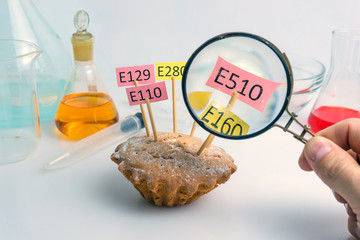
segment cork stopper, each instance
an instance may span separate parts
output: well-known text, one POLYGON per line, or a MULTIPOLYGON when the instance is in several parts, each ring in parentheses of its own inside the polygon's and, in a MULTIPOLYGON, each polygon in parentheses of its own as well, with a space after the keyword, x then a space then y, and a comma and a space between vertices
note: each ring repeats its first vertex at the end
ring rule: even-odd
POLYGON ((77 30, 77 32, 73 34, 71 40, 73 48, 73 52, 75 61, 89 61, 93 60, 93 48, 94 38, 91 33, 87 32, 87 28, 89 24, 89 17, 87 12, 82 10, 80 10, 75 14, 74 19, 74 25, 77 30))

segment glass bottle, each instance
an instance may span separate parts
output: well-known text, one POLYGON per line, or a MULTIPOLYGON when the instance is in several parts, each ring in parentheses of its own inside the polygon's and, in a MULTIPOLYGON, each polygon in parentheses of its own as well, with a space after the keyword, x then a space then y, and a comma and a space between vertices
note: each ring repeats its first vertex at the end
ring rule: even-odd
POLYGON ((332 46, 330 67, 326 77, 325 76, 324 84, 316 100, 308 120, 308 123, 311 127, 311 131, 315 133, 335 123, 348 118, 360 118, 360 99, 359 95, 360 91, 360 30, 350 29, 341 29, 332 31, 332 46))
POLYGON ((73 47, 74 63, 71 69, 69 77, 67 81, 62 99, 60 101, 55 118, 55 122, 58 129, 69 138, 77 140, 84 138, 118 121, 118 113, 112 99, 108 94, 93 61, 93 51, 94 37, 87 30, 89 19, 87 12, 81 10, 77 12, 74 18, 74 24, 77 30, 72 36, 71 41, 73 47))
POLYGON ((14 39, 23 40, 34 43, 42 49, 42 54, 37 58, 35 67, 37 91, 40 116, 41 123, 54 118, 58 104, 64 90, 66 80, 71 64, 71 59, 69 54, 60 38, 47 22, 36 7, 31 0, 0 0, 0 20, 1 24, 0 31, 0 38, 5 39, 14 39))

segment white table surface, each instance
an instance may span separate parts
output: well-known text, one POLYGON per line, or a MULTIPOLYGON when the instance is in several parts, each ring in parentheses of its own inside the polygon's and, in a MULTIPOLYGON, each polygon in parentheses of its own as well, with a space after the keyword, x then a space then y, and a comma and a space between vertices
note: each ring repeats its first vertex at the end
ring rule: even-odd
MULTIPOLYGON (((274 128, 256 138, 240 141, 233 141, 216 138, 214 144, 222 147, 234 158, 238 169, 228 182, 187 206, 171 208, 156 207, 146 202, 117 169, 109 157, 116 145, 110 146, 79 163, 68 168, 52 171, 45 170, 44 165, 51 160, 52 155, 73 143, 61 137, 51 121, 42 124, 42 138, 39 151, 34 157, 17 163, 0 166, 0 239, 187 239, 312 240, 348 240, 353 239, 347 231, 345 208, 336 202, 331 192, 313 173, 303 172, 298 166, 297 161, 303 147, 301 143, 279 129, 274 128)), ((267 1, 240 0, 208 1, 84 1, 63 0, 59 1, 33 0, 70 49, 69 37, 73 31, 72 16, 79 9, 87 9, 91 18, 91 31, 97 38, 95 48, 96 62, 103 75, 121 116, 137 112, 139 108, 129 108, 125 102, 123 89, 117 89, 114 71, 114 67, 139 65, 167 61, 186 61, 192 51, 207 39, 220 33, 231 31, 244 31, 260 35, 274 42, 281 50, 298 53, 320 59, 326 66, 330 62, 331 30, 341 27, 357 27, 360 19, 359 11, 360 5, 356 0, 287 1, 283 0, 267 1)), ((155 105, 156 120, 159 131, 171 130, 171 122, 161 110, 163 106, 155 105)), ((190 132, 191 118, 180 105, 180 112, 185 120, 179 123, 179 131, 190 132)), ((199 129, 195 134, 205 140, 207 134, 199 129)), ((306 119, 305 109, 300 117, 306 119)), ((177 101, 182 101, 180 94, 177 101)))

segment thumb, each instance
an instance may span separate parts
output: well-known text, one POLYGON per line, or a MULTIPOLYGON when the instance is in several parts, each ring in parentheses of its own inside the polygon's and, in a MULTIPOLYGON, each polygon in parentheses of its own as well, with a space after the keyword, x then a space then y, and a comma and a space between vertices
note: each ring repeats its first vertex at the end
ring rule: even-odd
POLYGON ((318 136, 316 136, 309 140, 304 149, 303 153, 307 161, 311 167, 324 183, 330 187, 333 190, 341 195, 348 203, 354 207, 359 207, 360 197, 360 190, 359 186, 360 180, 360 167, 353 157, 346 151, 328 139, 318 136))

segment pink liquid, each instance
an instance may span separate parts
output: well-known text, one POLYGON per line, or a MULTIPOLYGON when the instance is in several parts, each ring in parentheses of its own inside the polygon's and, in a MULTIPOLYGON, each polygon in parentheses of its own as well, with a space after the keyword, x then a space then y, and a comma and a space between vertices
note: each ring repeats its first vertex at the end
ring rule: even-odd
POLYGON ((343 107, 327 106, 321 106, 313 111, 310 115, 308 121, 308 123, 311 127, 311 131, 315 133, 332 125, 342 120, 349 118, 360 118, 360 113, 359 111, 343 107))

